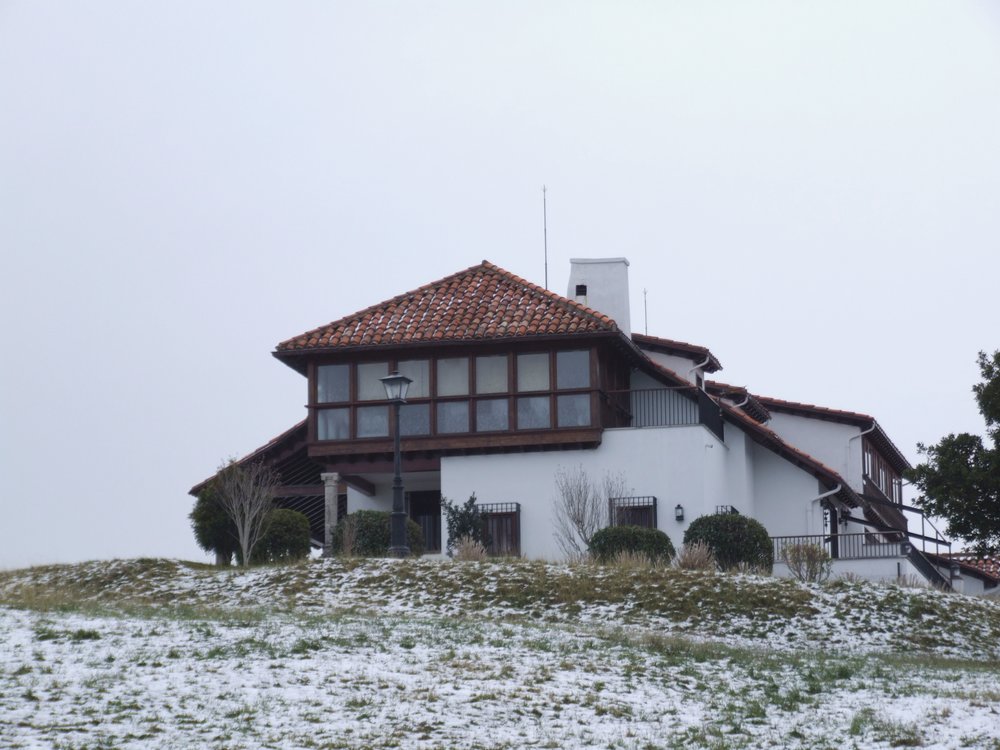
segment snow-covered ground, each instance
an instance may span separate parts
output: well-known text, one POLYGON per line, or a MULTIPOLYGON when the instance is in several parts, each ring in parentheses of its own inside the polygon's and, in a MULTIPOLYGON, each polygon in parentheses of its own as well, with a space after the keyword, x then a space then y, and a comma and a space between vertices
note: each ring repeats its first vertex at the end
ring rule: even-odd
MULTIPOLYGON (((784 634, 770 639, 745 623, 728 627, 707 616, 699 626, 669 610, 653 611, 648 597, 572 605, 556 601, 518 613, 512 603, 500 604, 505 574, 516 578, 523 570, 435 563, 373 562, 355 566, 328 561, 242 573, 196 570, 178 563, 144 565, 139 561, 16 572, 0 576, 0 600, 24 606, 0 606, 0 747, 5 748, 598 748, 885 748, 898 746, 1000 748, 1000 676, 994 643, 961 655, 953 642, 936 635, 950 623, 933 621, 940 603, 962 620, 978 613, 984 627, 993 627, 997 605, 890 587, 804 587, 809 598, 780 618, 760 616, 784 634), (876 599, 898 597, 915 619, 925 621, 926 648, 909 636, 903 648, 894 648, 875 607, 861 615, 874 637, 852 649, 821 637, 821 623, 853 632, 856 627, 838 611, 870 594, 876 599), (473 573, 487 594, 480 600, 462 587, 429 582, 436 575, 449 580, 473 573), (45 592, 62 591, 71 582, 79 595, 72 601, 45 600, 45 592)), ((745 578, 743 595, 771 584, 768 579, 745 578)), ((707 576, 708 585, 725 590, 734 577, 707 576)), ((565 574, 601 577, 601 571, 576 569, 565 574)))

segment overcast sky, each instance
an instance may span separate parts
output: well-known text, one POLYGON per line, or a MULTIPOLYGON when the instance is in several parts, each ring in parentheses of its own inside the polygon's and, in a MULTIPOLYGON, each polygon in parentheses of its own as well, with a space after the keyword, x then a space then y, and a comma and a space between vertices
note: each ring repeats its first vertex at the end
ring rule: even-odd
POLYGON ((565 294, 570 257, 627 256, 631 262, 634 329, 643 330, 642 288, 648 289, 648 333, 709 346, 726 368, 716 377, 763 394, 874 414, 911 461, 918 441, 933 442, 950 431, 983 432, 971 393, 977 350, 1000 348, 996 292, 1000 260, 1000 4, 992 0, 813 2, 271 2, 0 2, 0 328, 4 349, 0 392, 0 567, 118 556, 159 555, 206 559, 190 537, 188 490, 230 455, 244 455, 305 416, 305 380, 269 355, 283 339, 486 259, 541 284, 543 280, 541 185, 549 186, 549 287, 565 294))

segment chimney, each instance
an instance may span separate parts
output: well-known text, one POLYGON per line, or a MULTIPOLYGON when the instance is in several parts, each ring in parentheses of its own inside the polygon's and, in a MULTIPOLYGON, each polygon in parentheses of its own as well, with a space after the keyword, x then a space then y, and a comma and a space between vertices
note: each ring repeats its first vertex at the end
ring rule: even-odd
POLYGON ((629 261, 625 258, 577 259, 571 259, 571 269, 567 296, 572 299, 612 318, 627 336, 631 336, 628 273, 629 261))

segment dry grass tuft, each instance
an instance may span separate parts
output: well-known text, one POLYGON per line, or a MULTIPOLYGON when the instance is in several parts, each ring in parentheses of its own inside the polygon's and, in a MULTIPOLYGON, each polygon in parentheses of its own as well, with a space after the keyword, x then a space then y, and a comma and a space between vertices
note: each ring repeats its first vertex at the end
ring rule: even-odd
POLYGON ((466 535, 459 538, 456 542, 454 548, 454 559, 458 561, 484 561, 487 557, 487 553, 483 544, 470 536, 466 535))
POLYGON ((674 564, 677 568, 684 570, 715 570, 717 566, 714 554, 709 546, 703 542, 694 542, 696 543, 682 545, 675 559, 674 564))

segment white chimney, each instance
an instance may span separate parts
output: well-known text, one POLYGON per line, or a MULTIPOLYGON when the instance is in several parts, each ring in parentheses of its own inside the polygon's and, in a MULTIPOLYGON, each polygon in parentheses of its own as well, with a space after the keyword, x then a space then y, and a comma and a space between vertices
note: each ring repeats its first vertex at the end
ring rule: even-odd
POLYGON ((626 258, 603 258, 601 259, 571 259, 571 269, 567 296, 572 299, 612 318, 627 336, 631 336, 628 271, 629 263, 626 258))

